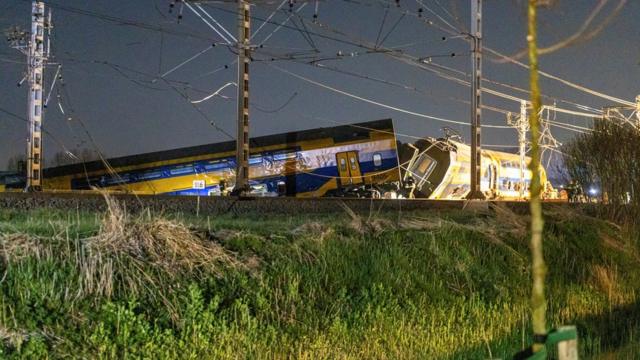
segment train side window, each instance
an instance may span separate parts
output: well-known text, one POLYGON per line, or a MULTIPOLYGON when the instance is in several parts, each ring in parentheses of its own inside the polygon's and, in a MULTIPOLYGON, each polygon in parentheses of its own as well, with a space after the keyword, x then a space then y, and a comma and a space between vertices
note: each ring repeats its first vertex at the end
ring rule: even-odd
POLYGON ((346 171, 347 169, 346 164, 346 160, 344 158, 340 158, 340 170, 342 171, 346 171))
POLYGON ((381 154, 377 153, 376 152, 373 156, 373 160, 374 166, 376 166, 377 167, 382 165, 382 158, 381 154))
POLYGON ((354 157, 350 157, 351 168, 352 170, 356 170, 357 168, 356 164, 355 160, 356 161, 354 157))
POLYGON ((426 178, 430 176, 437 163, 434 159, 429 156, 425 154, 421 157, 422 161, 420 162, 419 163, 417 171, 420 175, 426 178))

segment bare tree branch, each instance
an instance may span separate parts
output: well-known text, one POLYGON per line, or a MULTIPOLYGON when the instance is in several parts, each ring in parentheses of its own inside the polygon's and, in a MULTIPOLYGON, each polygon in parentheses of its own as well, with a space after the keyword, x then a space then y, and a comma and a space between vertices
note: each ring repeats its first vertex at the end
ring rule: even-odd
MULTIPOLYGON (((573 46, 592 39, 605 29, 608 24, 618 15, 628 0, 620 0, 617 5, 607 17, 592 30, 588 31, 593 22, 608 2, 608 0, 600 0, 578 30, 573 34, 562 40, 548 47, 538 49, 538 54, 541 55, 552 53, 566 47, 573 46)), ((528 51, 527 49, 523 49, 509 57, 516 59, 521 59, 527 55, 528 51)), ((492 61, 499 63, 504 63, 509 61, 503 58, 501 59, 495 59, 492 61)))

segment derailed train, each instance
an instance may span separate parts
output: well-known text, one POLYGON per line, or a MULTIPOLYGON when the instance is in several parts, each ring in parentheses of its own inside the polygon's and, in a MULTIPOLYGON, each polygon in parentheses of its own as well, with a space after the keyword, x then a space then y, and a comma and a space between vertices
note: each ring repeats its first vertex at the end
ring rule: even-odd
MULTIPOLYGON (((468 192, 470 150, 466 144, 449 139, 426 138, 411 144, 404 144, 397 141, 392 119, 374 121, 251 138, 250 175, 251 194, 258 196, 285 196, 308 197, 339 196, 368 197, 409 197, 439 199, 462 199, 468 192)), ((230 194, 235 180, 235 141, 130 156, 45 169, 43 185, 49 191, 89 190, 95 187, 110 191, 143 194, 190 195, 208 196, 230 194)), ((482 150, 482 189, 489 199, 515 199, 521 197, 519 155, 501 152, 482 150)), ((526 196, 532 173, 527 170, 524 175, 526 186, 523 190, 526 196)), ((547 182, 542 168, 542 181, 547 182)))

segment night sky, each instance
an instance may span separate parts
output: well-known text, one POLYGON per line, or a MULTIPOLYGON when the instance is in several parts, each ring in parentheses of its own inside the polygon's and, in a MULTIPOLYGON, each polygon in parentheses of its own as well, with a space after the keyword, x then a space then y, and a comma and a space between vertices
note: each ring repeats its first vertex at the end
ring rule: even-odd
MULTIPOLYGON (((198 105, 201 114, 180 93, 192 99, 203 98, 229 82, 236 81, 235 55, 225 46, 217 46, 166 77, 167 82, 153 79, 221 39, 198 18, 185 8, 183 20, 178 24, 175 13, 169 15, 169 0, 54 0, 54 4, 154 26, 155 31, 121 24, 54 8, 53 61, 61 63, 65 86, 54 90, 46 115, 44 127, 68 148, 94 148, 87 131, 97 146, 110 157, 224 141, 230 138, 211 125, 212 121, 229 134, 235 134, 235 88, 230 86, 219 93, 229 98, 215 97, 198 105), (63 116, 58 105, 58 93, 64 112, 63 116)), ((324 60, 321 64, 402 85, 410 89, 310 66, 307 59, 292 61, 255 61, 251 68, 251 129, 253 136, 392 117, 398 133, 416 136, 441 136, 443 125, 460 131, 468 140, 469 127, 444 123, 386 109, 332 92, 277 70, 273 65, 344 91, 402 109, 452 120, 468 122, 469 106, 461 101, 469 99, 469 88, 444 79, 380 53, 364 54, 362 48, 313 35, 317 33, 353 42, 384 40, 383 47, 401 46, 409 54, 421 57, 433 56, 433 62, 470 73, 469 45, 461 38, 442 40, 447 34, 437 28, 447 26, 425 9, 424 18, 432 19, 437 26, 429 26, 414 15, 404 16, 390 35, 390 30, 406 10, 416 13, 420 7, 416 1, 400 1, 401 8, 385 9, 384 1, 374 0, 345 1, 327 0, 319 3, 318 21, 329 28, 311 24, 315 8, 312 1, 297 13, 308 21, 303 26, 298 17, 273 34, 254 57, 262 60, 294 52, 309 55, 314 46, 320 51, 316 58, 333 58, 340 50, 345 56, 338 60, 324 60)), ((590 88, 627 100, 633 100, 640 91, 640 22, 640 1, 629 0, 617 18, 597 37, 542 57, 541 69, 590 88)), ((526 1, 486 0, 484 10, 484 46, 512 55, 525 47, 526 1)), ((540 45, 545 46, 567 37, 577 30, 598 1, 558 0, 554 7, 540 13, 540 45)), ((25 117, 27 89, 15 87, 25 70, 23 56, 4 42, 0 45, 0 108, 25 117)), ((4 167, 9 157, 23 153, 27 126, 22 121, 0 112, 0 168, 4 167)), ((494 62, 487 58, 484 67, 485 78, 524 88, 528 87, 528 71, 513 65, 494 62)), ((469 26, 469 1, 423 0, 424 4, 454 26, 469 26)), ((612 104, 606 100, 582 93, 554 81, 541 78, 544 94, 597 108, 612 104)), ((30 0, 0 0, 0 29, 19 24, 26 29, 30 18, 30 0)), ((219 2, 206 6, 207 10, 235 36, 235 3, 219 2)), ((515 130, 486 128, 483 132, 483 144, 515 145, 515 130)), ((520 104, 485 95, 484 103, 518 113, 520 104)), ((266 19, 281 1, 253 7, 253 15, 266 19)), ((483 123, 505 125, 505 115, 485 110, 483 123)), ((45 156, 62 150, 60 144, 47 136, 45 156)), ((253 39, 258 44, 277 27, 268 23, 253 39)), ((558 115, 558 121, 581 125, 589 124, 582 118, 558 115)), ((555 137, 564 142, 576 133, 553 127, 555 137)), ((289 16, 286 4, 271 20, 279 24, 289 16)), ((610 0, 595 25, 611 12, 618 0, 610 0)), ((525 94, 494 85, 486 85, 519 97, 525 94)), ((262 23, 256 19, 253 24, 254 32, 262 23)), ((50 67, 48 83, 55 69, 50 67)), ((565 108, 577 110, 569 105, 561 104, 565 108)))

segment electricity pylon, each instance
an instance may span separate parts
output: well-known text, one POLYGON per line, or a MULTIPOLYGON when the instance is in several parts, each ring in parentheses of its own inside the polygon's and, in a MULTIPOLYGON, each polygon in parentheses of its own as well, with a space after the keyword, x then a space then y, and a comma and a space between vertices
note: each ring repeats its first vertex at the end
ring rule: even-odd
POLYGON ((52 28, 51 11, 46 16, 44 1, 32 1, 31 32, 23 31, 14 26, 7 34, 7 39, 12 47, 22 52, 27 58, 27 72, 24 78, 19 82, 18 86, 27 81, 29 85, 27 118, 28 122, 27 167, 25 191, 40 191, 42 187, 43 144, 42 137, 42 128, 44 117, 44 71, 46 63, 49 57, 50 49, 49 35, 52 28))

